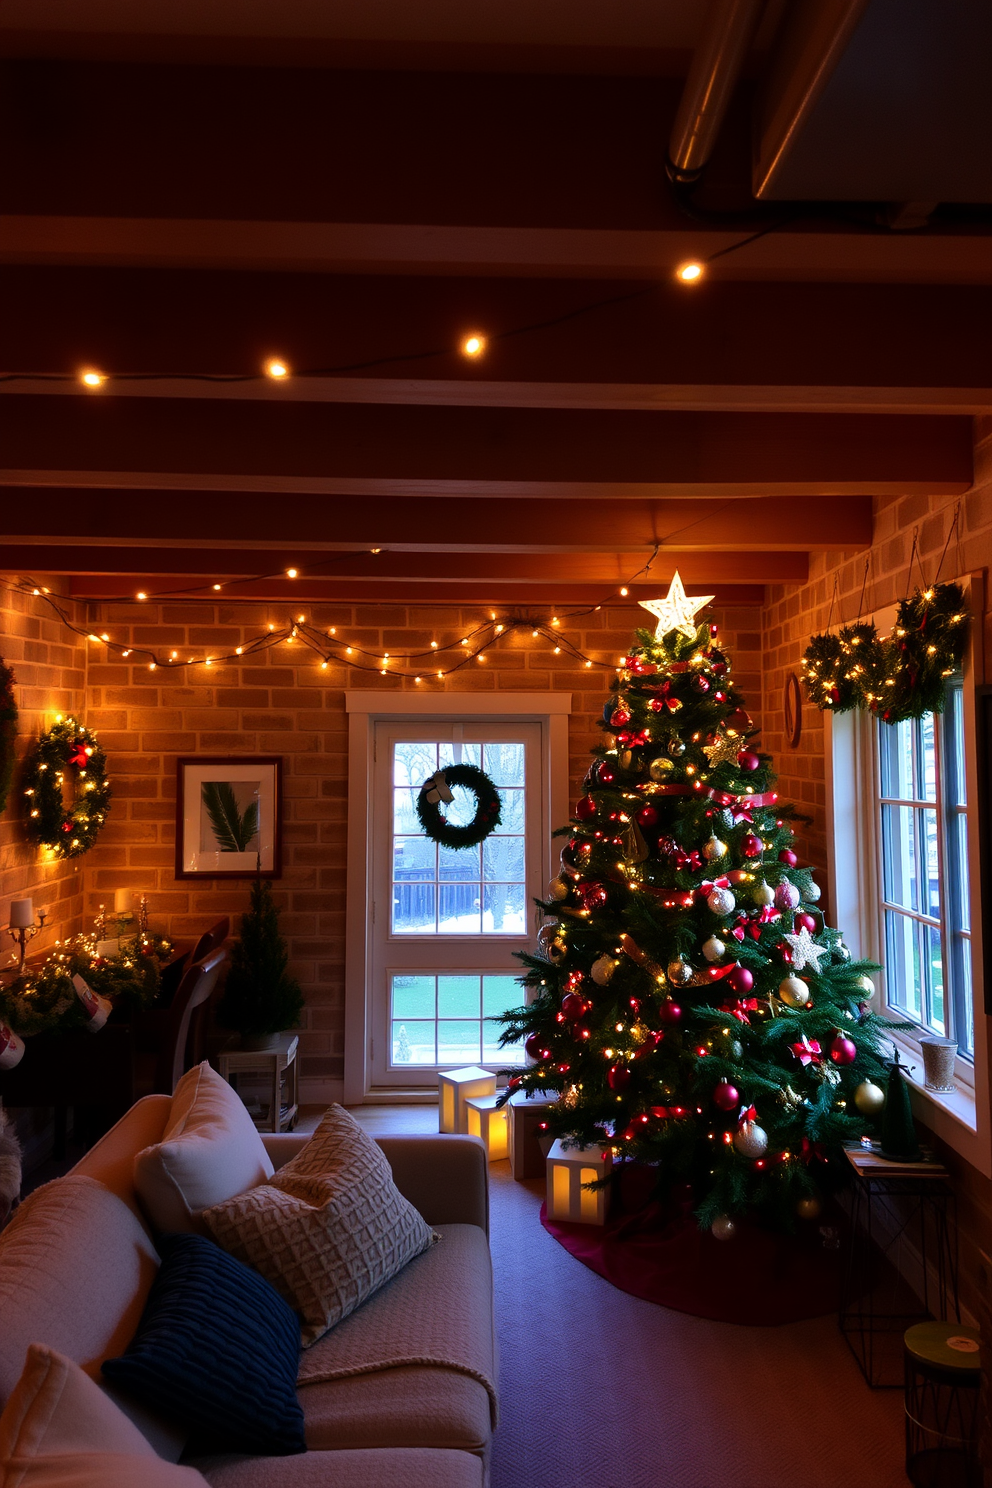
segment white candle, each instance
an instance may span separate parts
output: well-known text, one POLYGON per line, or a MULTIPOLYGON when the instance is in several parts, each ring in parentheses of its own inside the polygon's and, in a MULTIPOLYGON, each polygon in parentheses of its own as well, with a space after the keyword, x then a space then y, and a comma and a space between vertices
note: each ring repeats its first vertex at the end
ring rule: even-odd
POLYGON ((11 900, 9 914, 9 926, 27 928, 34 924, 34 916, 33 903, 31 898, 11 900))
POLYGON ((115 913, 119 915, 127 915, 131 913, 132 905, 132 891, 129 889, 118 889, 115 893, 115 913))

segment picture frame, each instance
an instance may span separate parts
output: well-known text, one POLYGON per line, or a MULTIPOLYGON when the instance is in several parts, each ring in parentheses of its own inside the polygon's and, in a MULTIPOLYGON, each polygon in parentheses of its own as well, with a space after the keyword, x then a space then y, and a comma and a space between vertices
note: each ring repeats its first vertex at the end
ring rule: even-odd
POLYGON ((177 758, 176 831, 176 879, 281 878, 282 758, 274 756, 197 756, 177 758))

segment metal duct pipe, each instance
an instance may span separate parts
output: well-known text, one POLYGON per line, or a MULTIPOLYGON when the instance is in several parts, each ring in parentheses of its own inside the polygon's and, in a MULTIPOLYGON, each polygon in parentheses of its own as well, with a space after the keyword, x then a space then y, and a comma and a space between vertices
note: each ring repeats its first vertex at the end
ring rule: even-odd
POLYGON ((686 184, 697 180, 711 156, 764 5, 764 0, 713 0, 703 34, 694 54, 670 137, 667 164, 668 175, 674 184, 686 184))

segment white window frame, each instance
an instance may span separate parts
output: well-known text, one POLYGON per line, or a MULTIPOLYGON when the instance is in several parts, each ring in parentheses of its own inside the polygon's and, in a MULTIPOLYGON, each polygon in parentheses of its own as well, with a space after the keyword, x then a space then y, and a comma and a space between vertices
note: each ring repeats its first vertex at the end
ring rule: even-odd
POLYGON ((373 742, 376 722, 459 718, 474 723, 532 722, 542 726, 541 752, 543 761, 541 837, 543 869, 552 878, 559 850, 552 831, 569 819, 568 728, 573 699, 570 693, 510 692, 494 694, 389 694, 357 688, 344 694, 349 724, 349 764, 345 986, 344 1101, 350 1105, 366 1102, 436 1102, 437 1090, 375 1088, 371 1052, 373 989, 371 985, 372 945, 371 905, 373 896, 372 829, 373 742))
MULTIPOLYGON (((974 620, 963 668, 963 694, 968 837, 969 904, 974 1012, 974 1061, 956 1059, 954 1092, 940 1093, 924 1089, 920 1030, 895 1030, 891 1039, 913 1071, 909 1076, 914 1109, 924 1123, 986 1176, 992 1177, 992 1125, 990 1121, 987 1023, 984 1011, 980 843, 977 808, 979 786, 977 748, 976 679, 983 675, 981 617, 984 613, 984 586, 982 574, 959 579, 974 620)), ((878 846, 877 755, 874 718, 858 711, 836 716, 824 712, 828 835, 828 884, 834 916, 854 957, 866 957, 885 965, 878 846)), ((876 1011, 896 1022, 902 1018, 898 1008, 889 1008, 882 992, 876 1011)), ((894 608, 875 617, 881 634, 885 635, 896 617, 894 608)))

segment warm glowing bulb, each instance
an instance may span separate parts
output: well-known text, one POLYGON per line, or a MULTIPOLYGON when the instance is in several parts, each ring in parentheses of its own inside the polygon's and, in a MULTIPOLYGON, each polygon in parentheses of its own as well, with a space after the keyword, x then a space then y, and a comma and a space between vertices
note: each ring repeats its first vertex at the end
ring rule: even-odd
POLYGON ((305 615, 301 614, 297 616, 297 623, 305 623, 305 615))
POLYGON ((486 348, 486 338, 478 333, 473 333, 462 339, 461 348, 464 355, 474 358, 483 354, 486 348))
POLYGON ((697 283, 704 275, 704 265, 697 261, 690 261, 680 265, 676 271, 676 277, 682 282, 688 284, 697 283))
POLYGON ((419 684, 422 680, 420 676, 419 675, 415 677, 415 683, 419 684))
POLYGON ((587 669, 592 667, 593 664, 591 660, 587 660, 585 663, 585 666, 587 669))
POLYGON ((625 586, 620 588, 619 593, 621 597, 627 597, 629 593, 629 589, 625 586))
POLYGON ((287 577, 294 579, 298 577, 298 570, 295 568, 290 568, 286 570, 287 577))
POLYGON ((240 646, 236 648, 236 655, 240 655, 243 654, 243 647, 240 646))
POLYGON ((481 663, 486 661, 485 655, 480 653, 476 659, 481 663))
POLYGON ((147 600, 147 595, 144 591, 139 591, 136 596, 137 600, 142 601, 147 600))
POLYGON ((328 666, 328 662, 324 660, 321 664, 321 669, 326 670, 328 666))
POLYGON ((220 583, 216 583, 212 586, 214 591, 220 591, 221 587, 222 587, 220 583))
POLYGON ((277 380, 284 378, 288 375, 289 369, 285 362, 277 358, 270 358, 265 365, 265 372, 269 377, 277 380))
POLYGON ((106 379, 104 375, 94 370, 87 370, 81 374, 81 381, 88 387, 95 388, 100 386, 106 379))
POLYGON ((432 640, 430 644, 432 649, 438 649, 438 643, 432 640))

